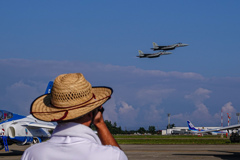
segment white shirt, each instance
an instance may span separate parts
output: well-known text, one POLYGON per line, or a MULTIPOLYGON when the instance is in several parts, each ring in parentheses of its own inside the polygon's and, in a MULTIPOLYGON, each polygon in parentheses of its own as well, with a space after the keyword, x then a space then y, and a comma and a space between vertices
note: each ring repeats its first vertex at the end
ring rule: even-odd
POLYGON ((54 131, 51 138, 47 141, 42 143, 36 144, 26 149, 22 157, 22 160, 126 160, 128 159, 124 152, 117 147, 108 145, 108 146, 102 145, 100 140, 96 134, 89 127, 77 123, 69 122, 70 123, 59 124, 54 131))

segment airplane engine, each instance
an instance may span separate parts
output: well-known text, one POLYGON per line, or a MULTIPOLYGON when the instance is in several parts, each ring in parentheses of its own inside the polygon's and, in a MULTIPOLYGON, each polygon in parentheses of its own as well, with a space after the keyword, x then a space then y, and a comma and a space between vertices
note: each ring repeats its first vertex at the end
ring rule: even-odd
POLYGON ((8 129, 8 134, 10 138, 15 138, 16 134, 16 131, 14 126, 10 126, 8 129))
POLYGON ((33 137, 29 136, 26 135, 27 130, 24 129, 26 128, 24 128, 20 125, 17 124, 9 126, 8 130, 7 131, 9 132, 7 132, 10 139, 15 142, 19 145, 23 145, 27 144, 32 143, 33 139, 33 137))
POLYGON ((31 143, 35 144, 40 143, 42 142, 40 138, 38 137, 34 137, 33 140, 34 141, 31 143))

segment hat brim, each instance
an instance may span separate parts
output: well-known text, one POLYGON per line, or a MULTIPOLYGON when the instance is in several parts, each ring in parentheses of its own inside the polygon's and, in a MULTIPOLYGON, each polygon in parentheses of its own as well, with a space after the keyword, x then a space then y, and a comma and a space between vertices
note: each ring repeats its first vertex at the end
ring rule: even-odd
POLYGON ((86 103, 76 106, 72 108, 57 108, 52 106, 51 103, 51 94, 45 94, 35 99, 31 105, 30 113, 37 119, 50 122, 51 121, 60 121, 58 120, 65 121, 75 119, 84 115, 90 112, 100 106, 104 104, 110 98, 113 91, 111 88, 107 87, 92 87, 92 92, 95 96, 95 97, 86 103), (65 115, 66 113, 67 111, 67 115, 65 115))

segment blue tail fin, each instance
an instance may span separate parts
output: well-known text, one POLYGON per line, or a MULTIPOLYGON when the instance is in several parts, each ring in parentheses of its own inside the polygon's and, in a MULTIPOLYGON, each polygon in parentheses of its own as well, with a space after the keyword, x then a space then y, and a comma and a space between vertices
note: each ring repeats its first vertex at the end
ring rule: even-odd
POLYGON ((46 89, 45 94, 47 94, 51 93, 51 90, 53 85, 53 81, 50 81, 48 84, 47 88, 46 89))
POLYGON ((187 122, 189 130, 196 130, 196 129, 192 123, 188 120, 187 122))

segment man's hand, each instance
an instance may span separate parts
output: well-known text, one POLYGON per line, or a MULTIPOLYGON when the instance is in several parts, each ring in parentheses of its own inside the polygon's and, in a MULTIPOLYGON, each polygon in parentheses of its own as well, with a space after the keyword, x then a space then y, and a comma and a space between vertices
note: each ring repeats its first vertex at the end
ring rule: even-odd
POLYGON ((108 129, 104 121, 102 113, 97 109, 102 109, 102 105, 100 108, 96 109, 96 112, 92 114, 96 115, 95 116, 93 122, 93 123, 95 126, 97 130, 98 134, 99 137, 103 145, 110 145, 115 146, 120 148, 120 147, 108 129))
POLYGON ((103 117, 102 112, 98 111, 98 109, 102 109, 103 107, 102 106, 97 109, 96 110, 94 114, 95 114, 95 116, 93 122, 93 123, 97 129, 98 128, 102 126, 100 125, 105 125, 105 123, 103 117))

